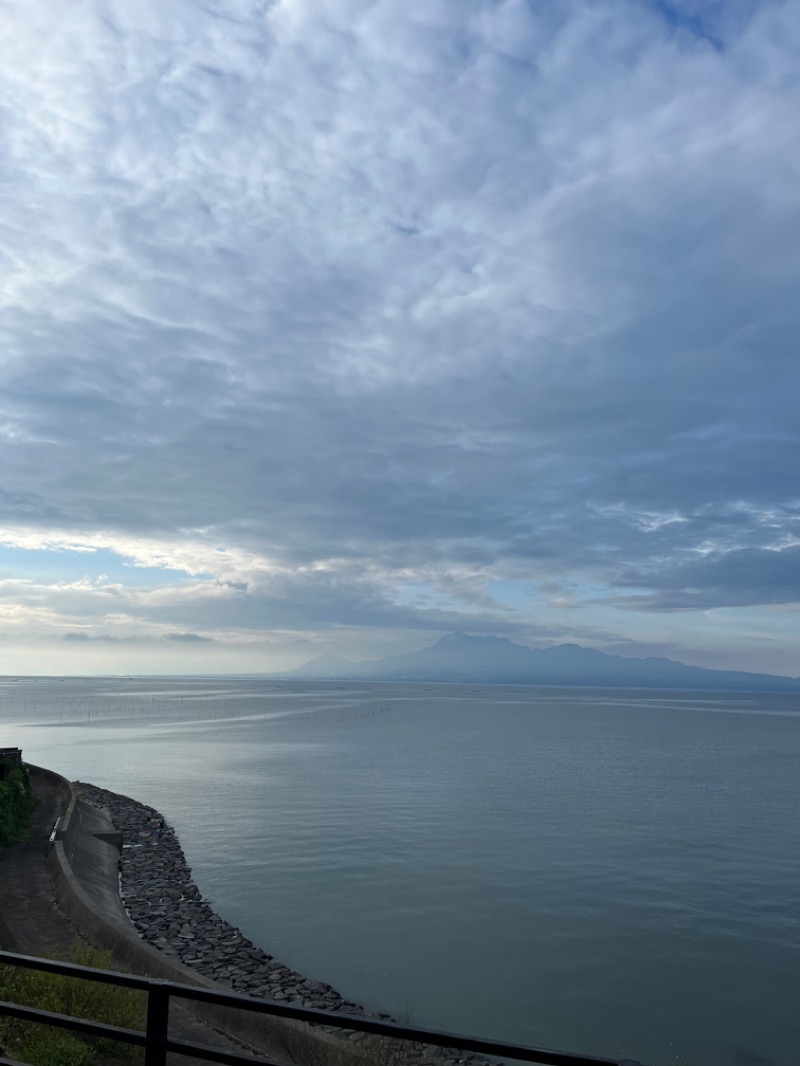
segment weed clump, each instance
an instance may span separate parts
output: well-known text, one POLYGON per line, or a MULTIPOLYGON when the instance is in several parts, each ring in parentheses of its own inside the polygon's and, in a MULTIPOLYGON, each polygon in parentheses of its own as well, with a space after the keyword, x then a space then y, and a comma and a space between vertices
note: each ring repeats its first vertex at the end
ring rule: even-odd
POLYGON ((36 801, 32 792, 28 771, 24 766, 16 766, 8 769, 0 784, 0 849, 25 840, 28 833, 31 815, 36 806, 36 801))
MULTIPOLYGON (((146 993, 88 980, 10 966, 1 966, 0 971, 0 998, 17 1004, 130 1029, 143 1030, 146 1018, 146 993)), ((28 1022, 0 1016, 0 1054, 37 1066, 92 1066, 100 1060, 108 1058, 127 1063, 142 1062, 142 1049, 107 1039, 81 1035, 39 1023, 28 1022)), ((79 942, 72 951, 71 961, 79 965, 111 970, 111 955, 79 942)))

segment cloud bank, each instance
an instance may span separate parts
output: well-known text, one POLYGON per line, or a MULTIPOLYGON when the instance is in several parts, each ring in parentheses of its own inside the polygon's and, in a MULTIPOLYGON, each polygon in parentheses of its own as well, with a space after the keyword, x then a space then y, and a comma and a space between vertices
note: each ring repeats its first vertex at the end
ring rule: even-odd
POLYGON ((106 642, 107 664, 133 669, 148 642, 163 648, 159 669, 205 661, 240 670, 292 665, 315 647, 379 654, 406 650, 449 628, 508 633, 532 642, 574 638, 597 646, 674 647, 695 660, 792 671, 799 595, 800 499, 797 420, 798 375, 800 8, 789 2, 525 2, 309 0, 57 4, 11 4, 0 32, 5 60, 0 80, 0 670, 17 671, 14 650, 66 640, 74 657, 106 642))

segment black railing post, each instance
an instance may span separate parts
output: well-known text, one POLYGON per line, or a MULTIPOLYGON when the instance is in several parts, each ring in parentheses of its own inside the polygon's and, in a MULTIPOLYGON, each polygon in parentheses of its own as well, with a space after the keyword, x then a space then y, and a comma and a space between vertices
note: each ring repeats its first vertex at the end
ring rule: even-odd
POLYGON ((148 991, 145 1057, 144 1066, 166 1066, 166 1046, 168 1030, 170 993, 168 981, 158 979, 151 982, 148 991))

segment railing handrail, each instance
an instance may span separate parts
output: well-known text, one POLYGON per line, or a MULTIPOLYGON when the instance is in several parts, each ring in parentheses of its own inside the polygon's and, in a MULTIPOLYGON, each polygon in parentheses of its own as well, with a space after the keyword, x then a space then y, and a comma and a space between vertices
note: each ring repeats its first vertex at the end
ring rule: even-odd
POLYGON ((163 1066, 167 1051, 203 1058, 210 1062, 224 1064, 249 1063, 253 1066, 277 1066, 272 1061, 169 1038, 167 1030, 169 1003, 172 998, 185 999, 299 1021, 453 1049, 551 1066, 640 1066, 634 1060, 605 1058, 539 1048, 407 1025, 354 1015, 336 1013, 161 979, 144 977, 0 950, 0 963, 142 991, 148 995, 147 1032, 140 1032, 0 1001, 0 1014, 42 1023, 145 1047, 145 1066, 163 1066))

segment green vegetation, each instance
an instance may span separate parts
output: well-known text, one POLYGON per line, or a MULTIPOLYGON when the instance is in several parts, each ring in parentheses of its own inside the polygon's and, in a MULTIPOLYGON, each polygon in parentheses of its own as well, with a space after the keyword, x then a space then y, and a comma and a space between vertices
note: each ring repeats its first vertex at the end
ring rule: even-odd
POLYGON ((27 837, 31 815, 36 805, 31 788, 28 772, 24 766, 8 768, 4 779, 0 781, 0 848, 22 841, 27 837))
MULTIPOLYGON (((127 1028, 143 1030, 146 1018, 146 993, 80 979, 9 966, 0 967, 0 998, 23 1005, 127 1028)), ((37 1066, 92 1066, 107 1061, 131 1063, 141 1062, 143 1051, 115 1041, 83 1036, 42 1024, 19 1021, 12 1018, 0 1018, 0 1054, 37 1066)), ((102 969, 111 969, 111 955, 79 943, 73 951, 71 960, 77 964, 102 969)))

